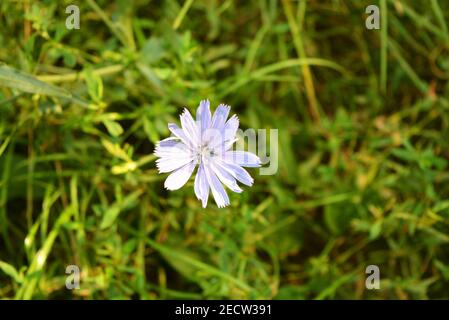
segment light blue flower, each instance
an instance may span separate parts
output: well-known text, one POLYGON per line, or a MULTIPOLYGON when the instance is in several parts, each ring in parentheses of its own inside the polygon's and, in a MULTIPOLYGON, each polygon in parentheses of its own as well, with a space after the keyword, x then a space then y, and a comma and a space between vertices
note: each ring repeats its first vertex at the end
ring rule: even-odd
POLYGON ((202 201, 203 209, 207 206, 210 189, 218 207, 224 207, 230 204, 229 198, 222 184, 234 192, 239 193, 243 191, 238 185, 237 181, 248 186, 252 186, 254 180, 243 167, 259 167, 261 163, 259 157, 249 152, 243 151, 235 151, 231 149, 236 140, 236 134, 239 124, 238 116, 234 115, 227 121, 230 107, 220 103, 212 117, 210 109, 210 104, 208 100, 202 100, 198 108, 195 121, 186 108, 180 117, 181 123, 181 128, 172 123, 167 125, 173 136, 158 142, 154 154, 160 158, 156 161, 159 173, 172 172, 165 181, 164 185, 167 190, 176 190, 182 187, 189 179, 198 164, 194 185, 194 191, 197 198, 202 201))

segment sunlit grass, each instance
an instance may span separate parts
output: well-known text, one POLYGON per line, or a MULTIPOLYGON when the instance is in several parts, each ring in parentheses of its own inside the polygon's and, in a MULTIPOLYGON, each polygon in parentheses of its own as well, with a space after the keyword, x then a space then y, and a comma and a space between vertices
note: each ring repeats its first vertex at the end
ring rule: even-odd
POLYGON ((146 1, 80 1, 81 30, 67 30, 65 9, 72 1, 20 1, 4 0, 0 2, 0 234, 0 297, 28 299, 178 299, 237 298, 274 299, 375 299, 448 298, 449 286, 449 139, 448 121, 449 35, 446 21, 449 4, 443 0, 421 1, 387 0, 373 1, 146 1), (180 190, 169 192, 162 187, 166 175, 157 174, 153 153, 155 142, 170 135, 166 123, 175 122, 183 106, 194 112, 200 100, 207 98, 215 105, 227 102, 238 115, 243 129, 279 129, 279 169, 276 175, 264 176, 252 169, 255 184, 240 194, 230 194, 231 206, 219 210, 212 201, 205 210, 193 194, 193 180, 180 190), (375 3, 389 16, 381 21, 381 30, 365 29, 365 6, 375 3), (365 290, 365 268, 372 264, 380 266, 381 290, 365 290), (79 290, 66 290, 66 266, 74 264, 81 268, 81 281, 79 290))

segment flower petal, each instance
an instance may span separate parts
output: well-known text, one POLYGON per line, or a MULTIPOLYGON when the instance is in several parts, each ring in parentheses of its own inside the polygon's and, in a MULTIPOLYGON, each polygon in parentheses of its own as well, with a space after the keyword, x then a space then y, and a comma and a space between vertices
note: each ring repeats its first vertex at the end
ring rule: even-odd
POLYGON ((195 167, 196 163, 192 160, 191 162, 178 169, 169 175, 165 181, 164 186, 166 189, 171 190, 176 190, 182 187, 189 179, 195 167))
POLYGON ((224 160, 229 163, 233 163, 240 166, 247 167, 260 167, 261 163, 260 158, 252 153, 244 151, 227 151, 224 156, 224 160))
POLYGON ((217 153, 221 153, 221 151, 224 147, 224 132, 223 128, 220 129, 212 127, 207 129, 207 130, 203 132, 202 140, 202 144, 207 146, 211 149, 216 149, 217 153))
POLYGON ((244 169, 238 165, 221 161, 220 162, 220 166, 233 176, 236 179, 240 182, 248 186, 252 186, 254 180, 245 169, 244 169))
POLYGON ((202 100, 200 103, 196 113, 196 123, 200 133, 202 134, 205 130, 209 128, 211 123, 211 117, 210 104, 209 100, 202 100))
POLYGON ((220 104, 215 111, 213 116, 212 118, 212 122, 211 127, 219 129, 223 128, 226 122, 227 118, 229 114, 230 108, 229 106, 224 104, 220 104))
POLYGON ((237 141, 236 136, 236 132, 239 125, 239 121, 237 116, 233 115, 226 123, 222 129, 217 128, 213 128, 209 129, 205 136, 205 141, 210 141, 208 146, 216 152, 216 153, 221 154, 231 148, 233 144, 237 141))
POLYGON ((156 146, 154 153, 159 159, 156 160, 156 164, 158 168, 159 173, 170 172, 180 168, 181 167, 194 160, 195 158, 190 149, 182 142, 178 138, 174 137, 170 137, 159 142, 156 146))
POLYGON ((156 161, 156 165, 159 173, 164 173, 171 172, 180 168, 191 162, 195 162, 193 157, 177 158, 171 158, 163 157, 165 158, 160 158, 156 161))
POLYGON ((208 167, 209 166, 204 166, 204 170, 208 184, 209 184, 212 191, 213 196, 216 203, 219 208, 225 207, 226 206, 230 204, 229 199, 227 194, 224 188, 216 176, 208 167))
POLYGON ((183 114, 181 114, 180 119, 182 127, 183 130, 186 136, 189 137, 192 142, 196 145, 200 144, 201 142, 198 137, 198 129, 195 122, 192 117, 189 111, 185 108, 183 114))
POLYGON ((157 157, 162 157, 183 156, 187 156, 191 155, 191 151, 179 138, 175 137, 171 137, 161 141, 157 143, 154 153, 157 157))
POLYGON ((209 192, 209 185, 206 178, 203 166, 203 164, 200 164, 195 178, 194 187, 194 191, 198 199, 202 201, 202 208, 206 208, 208 200, 209 192))
POLYGON ((219 162, 211 161, 210 166, 212 170, 223 184, 227 186, 230 190, 237 193, 241 193, 243 191, 238 185, 235 178, 223 168, 221 167, 219 162))
POLYGON ((233 115, 226 123, 224 128, 225 132, 225 140, 227 141, 231 141, 235 139, 237 130, 238 130, 239 124, 239 120, 237 116, 235 115, 233 115))
POLYGON ((168 128, 172 133, 172 134, 178 138, 187 145, 189 146, 193 146, 194 144, 192 140, 188 137, 183 129, 179 128, 176 124, 172 123, 170 123, 168 124, 168 128))

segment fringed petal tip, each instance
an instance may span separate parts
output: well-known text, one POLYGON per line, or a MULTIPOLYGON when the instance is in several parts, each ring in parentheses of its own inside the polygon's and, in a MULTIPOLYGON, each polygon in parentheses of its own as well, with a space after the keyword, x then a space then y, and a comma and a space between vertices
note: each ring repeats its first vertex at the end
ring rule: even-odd
POLYGON ((231 108, 229 105, 222 103, 218 105, 217 109, 220 108, 226 108, 228 110, 232 109, 231 108))

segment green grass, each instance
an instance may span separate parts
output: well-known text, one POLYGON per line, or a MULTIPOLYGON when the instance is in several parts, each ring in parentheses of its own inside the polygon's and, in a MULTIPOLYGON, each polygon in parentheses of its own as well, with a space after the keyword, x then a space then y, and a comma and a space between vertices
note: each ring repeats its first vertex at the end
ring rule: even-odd
POLYGON ((4 0, 0 2, 0 234, 0 298, 13 299, 178 299, 236 298, 249 299, 449 299, 449 85, 449 65, 448 2, 440 0, 318 1, 204 1, 96 0, 80 1, 81 30, 67 30, 65 9, 72 1, 22 1, 4 0), (167 122, 177 122, 184 105, 194 112, 200 100, 208 97, 214 107, 224 101, 239 115, 242 129, 279 129, 279 170, 275 176, 260 176, 258 170, 249 170, 256 183, 241 194, 230 194, 231 206, 220 210, 211 200, 205 210, 193 194, 193 182, 173 193, 162 188, 166 175, 157 174, 153 149, 157 141, 168 136, 167 122), (365 29, 365 7, 375 3, 382 9, 381 30, 365 29), (365 268, 372 264, 380 266, 381 290, 365 290, 365 268), (81 270, 80 290, 66 290, 66 265, 77 264, 81 270))

